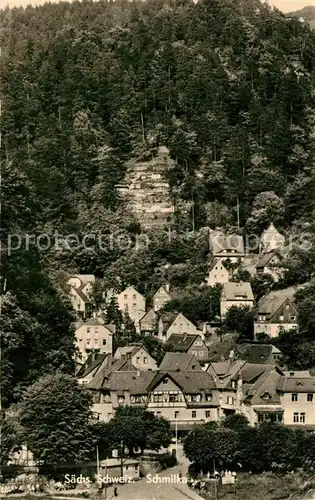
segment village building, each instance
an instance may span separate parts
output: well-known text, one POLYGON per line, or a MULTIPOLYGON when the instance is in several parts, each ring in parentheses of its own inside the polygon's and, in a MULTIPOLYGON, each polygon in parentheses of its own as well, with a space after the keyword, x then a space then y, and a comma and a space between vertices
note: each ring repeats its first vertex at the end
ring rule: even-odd
POLYGON ((145 315, 146 306, 146 302, 145 297, 141 294, 133 287, 129 286, 119 294, 118 293, 117 300, 118 308, 121 312, 131 314, 137 311, 141 311, 145 315))
POLYGON ((101 323, 97 318, 91 318, 85 322, 76 323, 75 340, 76 347, 79 353, 79 357, 82 361, 86 360, 91 352, 102 353, 100 354, 108 353, 113 354, 113 340, 115 333, 115 325, 110 324, 106 325, 101 323))
POLYGON ((298 327, 297 319, 298 313, 292 297, 282 296, 280 292, 278 293, 271 293, 264 297, 258 302, 258 306, 254 322, 254 333, 255 337, 260 334, 265 334, 272 338, 277 337, 281 330, 289 330, 298 327))
POLYGON ((173 334, 168 338, 168 343, 171 347, 172 351, 176 352, 187 353, 196 357, 199 362, 204 363, 208 360, 208 349, 205 343, 199 334, 173 334))
POLYGON ((155 335, 155 332, 157 332, 158 325, 158 321, 159 317, 157 312, 152 308, 140 319, 139 324, 140 329, 140 333, 147 336, 150 335, 155 335))
POLYGON ((242 359, 249 363, 258 364, 277 365, 283 362, 283 356, 280 350, 276 347, 270 344, 256 343, 246 343, 242 344, 239 344, 236 351, 238 358, 242 359))
POLYGON ((284 248, 285 244, 285 238, 275 227, 272 222, 269 227, 264 231, 260 239, 260 245, 262 253, 268 253, 276 251, 280 251, 284 248))
POLYGON ((170 286, 168 283, 163 286, 160 287, 153 297, 153 310, 156 312, 163 308, 164 305, 171 300, 170 290, 170 286))
POLYGON ((198 330, 196 326, 186 318, 183 314, 179 313, 162 313, 159 317, 157 327, 155 334, 156 337, 163 342, 167 341, 171 335, 176 334, 180 335, 197 334, 198 330))
POLYGON ((207 276, 206 277, 206 281, 209 286, 214 286, 217 284, 221 284, 229 282, 230 278, 230 274, 229 270, 225 267, 224 261, 223 261, 219 259, 214 262, 207 276))
POLYGON ((239 263, 243 261, 245 256, 244 241, 242 236, 234 234, 229 235, 225 235, 221 233, 213 231, 210 235, 210 246, 214 260, 227 261, 231 263, 239 263))
POLYGON ((133 366, 138 370, 144 371, 148 371, 157 370, 157 365, 156 361, 149 353, 145 347, 141 344, 133 344, 133 345, 122 347, 118 347, 114 355, 115 359, 120 359, 124 357, 129 357, 133 366))
POLYGON ((69 296, 72 306, 75 311, 77 316, 83 319, 87 318, 91 313, 92 309, 92 305, 90 297, 95 279, 94 275, 72 275, 67 282, 69 289, 69 296))
POLYGON ((254 305, 254 298, 250 282, 231 282, 223 284, 220 301, 220 310, 221 318, 224 318, 228 310, 232 307, 248 307, 252 309, 254 305))
POLYGON ((274 252, 268 252, 270 253, 263 254, 260 258, 255 267, 256 269, 256 273, 258 276, 263 274, 267 274, 271 276, 276 283, 283 277, 283 269, 281 266, 282 259, 278 253, 274 252))
POLYGON ((166 352, 160 364, 159 369, 161 371, 185 371, 198 370, 202 370, 201 366, 195 355, 188 352, 166 352))

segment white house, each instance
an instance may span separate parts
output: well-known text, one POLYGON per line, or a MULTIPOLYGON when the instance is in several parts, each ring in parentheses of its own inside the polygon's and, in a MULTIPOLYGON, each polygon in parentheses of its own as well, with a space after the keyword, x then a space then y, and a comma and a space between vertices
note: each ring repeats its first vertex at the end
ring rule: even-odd
POLYGON ((230 274, 228 270, 227 270, 223 261, 219 259, 215 261, 206 278, 206 281, 209 286, 214 286, 217 284, 221 284, 229 282, 229 278, 230 274))
POLYGON ((113 338, 115 334, 115 325, 104 325, 97 318, 92 318, 87 321, 76 325, 75 338, 76 346, 80 354, 80 359, 84 362, 92 351, 101 354, 109 353, 112 354, 113 350, 113 338))
POLYGON ((94 275, 72 275, 67 282, 67 284, 70 288, 69 293, 69 297, 73 307, 76 312, 78 316, 80 316, 84 318, 88 315, 91 308, 90 296, 93 286, 95 279, 94 275))
POLYGON ((230 282, 224 284, 221 294, 220 305, 220 313, 222 318, 224 318, 228 310, 229 309, 234 306, 239 307, 246 307, 253 308, 254 304, 254 298, 250 282, 230 282))
POLYGON ((285 242, 285 237, 279 233, 279 232, 275 227, 272 222, 269 227, 264 231, 260 239, 260 243, 261 247, 263 253, 268 253, 276 250, 280 250, 284 248, 285 242))
POLYGON ((213 231, 210 235, 210 245, 213 257, 218 260, 228 260, 232 263, 242 262, 245 256, 244 243, 243 237, 239 235, 233 234, 229 235, 225 235, 221 233, 213 231))
POLYGON ((153 297, 153 307, 154 311, 159 311, 167 302, 171 300, 170 290, 170 286, 168 283, 163 286, 160 287, 153 297))
POLYGON ((273 252, 269 252, 262 255, 256 265, 256 275, 266 274, 271 275, 275 282, 279 281, 283 275, 283 268, 281 268, 281 263, 282 259, 277 253, 273 252))
POLYGON ((145 297, 141 294, 133 287, 129 286, 117 296, 118 309, 123 312, 132 313, 130 312, 141 311, 145 312, 146 308, 146 302, 145 297))
POLYGON ((280 330, 289 330, 298 327, 297 320, 298 312, 292 298, 285 296, 281 296, 280 291, 279 293, 275 292, 268 295, 260 300, 258 304, 258 308, 254 322, 254 333, 256 337, 260 333, 267 334, 269 337, 273 338, 278 336, 280 330))

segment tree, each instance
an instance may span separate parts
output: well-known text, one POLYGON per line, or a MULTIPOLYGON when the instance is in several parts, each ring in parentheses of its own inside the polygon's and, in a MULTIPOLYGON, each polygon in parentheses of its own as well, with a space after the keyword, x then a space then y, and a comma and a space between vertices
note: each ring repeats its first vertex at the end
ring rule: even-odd
POLYGON ((141 451, 148 449, 158 450, 162 447, 168 447, 171 441, 171 434, 169 422, 163 418, 157 417, 152 413, 142 409, 143 408, 123 407, 119 407, 113 419, 109 422, 108 426, 111 443, 111 448, 120 448, 122 442, 128 449, 131 456, 138 447, 141 451))
POLYGON ((249 423, 249 422, 247 418, 244 414, 237 413, 239 414, 230 415, 226 416, 222 422, 222 426, 227 428, 236 430, 237 431, 242 428, 244 427, 248 427, 249 423))
POLYGON ((268 226, 272 222, 276 224, 283 221, 284 213, 284 205, 283 200, 276 195, 273 191, 266 191, 268 192, 263 192, 257 195, 253 203, 251 215, 247 222, 247 227, 253 231, 258 231, 260 232, 268 226))
POLYGON ((234 306, 229 308, 224 319, 223 327, 225 331, 232 332, 236 332, 240 333, 243 338, 253 339, 254 314, 253 311, 247 306, 237 307, 239 306, 234 306))
POLYGON ((74 378, 68 375, 57 374, 43 377, 27 389, 20 406, 20 421, 24 431, 24 439, 44 474, 57 475, 63 465, 71 466, 84 463, 89 457, 94 446, 92 435, 89 425, 92 416, 90 407, 91 403, 90 394, 79 386, 74 378))

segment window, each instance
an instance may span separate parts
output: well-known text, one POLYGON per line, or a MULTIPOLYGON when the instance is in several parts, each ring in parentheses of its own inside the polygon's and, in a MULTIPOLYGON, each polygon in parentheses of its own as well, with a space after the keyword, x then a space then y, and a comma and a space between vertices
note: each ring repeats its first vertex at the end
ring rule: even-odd
POLYGON ((179 400, 179 395, 177 394, 170 394, 169 397, 169 402, 178 402, 179 400))
POLYGON ((283 419, 283 417, 282 413, 259 413, 258 416, 258 422, 260 423, 266 421, 276 423, 282 423, 283 419))
POLYGON ((293 421, 294 423, 298 423, 299 421, 299 413, 293 413, 293 421))
POLYGON ((80 341, 78 342, 82 342, 82 338, 78 340, 80 341))
POLYGON ((127 311, 128 311, 128 304, 124 304, 124 310, 127 311))
POLYGON ((210 411, 208 410, 206 411, 205 412, 205 416, 206 418, 210 418, 210 411))
POLYGON ((296 316, 292 315, 294 316, 291 316, 291 321, 295 321, 296 320, 296 316))
POLYGON ((312 402, 313 400, 313 395, 314 394, 311 393, 307 394, 307 400, 308 402, 312 402))
POLYGON ((168 379, 166 377, 163 381, 164 384, 167 384, 168 383, 168 379))
POLYGON ((285 307, 286 310, 290 309, 289 308, 289 304, 286 304, 285 307))
POLYGON ((232 405, 234 404, 234 398, 230 396, 227 396, 227 404, 232 405))
POLYGON ((279 318, 280 321, 283 321, 284 320, 284 316, 282 315, 280 315, 279 318))
POLYGON ((86 341, 86 345, 90 345, 90 339, 87 339, 86 341))
POLYGON ((203 351, 200 351, 199 354, 200 357, 203 357, 204 353, 203 351))
POLYGON ((207 394, 206 396, 206 400, 207 402, 211 402, 212 400, 212 394, 207 394))
POLYGON ((95 327, 95 334, 98 334, 98 327, 95 327))
POLYGON ((87 327, 87 333, 90 333, 90 327, 87 327))
POLYGON ((174 418, 177 419, 179 414, 179 411, 175 411, 174 414, 174 418))
POLYGON ((106 345, 106 339, 103 339, 102 344, 105 345, 106 345))
POLYGON ((292 393, 291 397, 291 401, 294 402, 298 401, 298 394, 296 393, 292 393))
POLYGON ((98 346, 98 339, 94 339, 94 345, 97 346, 98 346))
POLYGON ((124 294, 124 300, 126 301, 128 299, 128 295, 126 294, 124 294))
POLYGON ((233 380, 231 384, 233 389, 236 387, 236 382, 234 381, 233 380))
POLYGON ((140 363, 140 357, 136 357, 136 363, 140 363))
POLYGON ((148 358, 146 357, 143 358, 143 363, 146 364, 148 363, 148 358))
POLYGON ((305 413, 300 413, 300 423, 305 423, 305 413))
POLYGON ((136 309, 137 305, 136 303, 133 303, 133 309, 136 309))
POLYGON ((192 411, 192 418, 196 418, 196 411, 192 411))
POLYGON ((77 309, 80 310, 80 302, 77 306, 77 309))
POLYGON ((136 294, 133 294, 133 301, 136 301, 136 294))

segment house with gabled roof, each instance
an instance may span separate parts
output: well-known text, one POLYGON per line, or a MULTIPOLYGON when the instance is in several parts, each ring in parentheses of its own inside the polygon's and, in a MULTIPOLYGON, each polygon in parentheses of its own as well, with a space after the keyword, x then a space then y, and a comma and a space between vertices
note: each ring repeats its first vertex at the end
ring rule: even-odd
POLYGON ((298 313, 293 297, 283 295, 279 292, 271 292, 271 293, 259 300, 254 322, 254 335, 265 334, 272 338, 279 336, 279 331, 284 330, 289 330, 298 327, 297 319, 298 313))
POLYGON ((172 334, 178 334, 182 335, 193 334, 197 334, 198 330, 196 326, 190 321, 181 313, 169 312, 171 313, 163 313, 159 316, 158 323, 158 327, 156 333, 157 338, 162 341, 166 342, 172 334))
POLYGON ((228 260, 232 263, 237 263, 243 261, 245 256, 244 241, 243 237, 241 235, 233 234, 228 235, 218 232, 213 231, 210 235, 210 246, 213 257, 217 260, 223 261, 228 260))
POLYGON ((159 315, 158 314, 152 307, 139 321, 140 333, 144 335, 154 335, 157 331, 159 315))
POLYGON ((251 425, 266 421, 270 421, 276 423, 283 423, 283 417, 284 411, 281 403, 281 399, 277 389, 280 380, 283 373, 279 368, 271 365, 263 365, 264 369, 261 373, 259 368, 255 369, 257 365, 253 365, 253 369, 249 366, 250 371, 254 371, 251 381, 247 376, 247 381, 244 375, 239 380, 239 385, 241 410, 247 417, 251 425))
POLYGON ((230 282, 228 283, 224 283, 222 289, 220 301, 220 309, 221 317, 224 318, 228 310, 232 307, 248 307, 252 309, 254 305, 254 298, 250 282, 230 282))
POLYGON ((261 249, 263 253, 268 253, 276 250, 280 250, 284 248, 285 242, 285 238, 276 228, 272 222, 267 229, 263 233, 260 239, 260 243, 261 249))
POLYGON ((137 311, 142 311, 145 315, 146 307, 146 302, 145 297, 141 294, 133 287, 129 286, 119 294, 118 293, 117 299, 118 309, 122 312, 129 313, 127 314, 133 313, 137 311))
POLYGON ((75 337, 75 341, 76 347, 79 353, 79 357, 82 361, 86 360, 91 352, 94 352, 104 354, 108 353, 113 354, 113 349, 114 339, 116 328, 114 324, 104 324, 96 318, 91 318, 84 322, 79 322, 76 324, 75 337))
POLYGON ((208 349, 205 343, 199 334, 172 334, 169 338, 167 343, 171 346, 173 352, 187 353, 195 356, 198 361, 203 363, 208 360, 208 349))
POLYGON ((219 399, 214 380, 209 374, 201 370, 193 370, 191 371, 174 371, 158 372, 148 387, 148 398, 147 409, 152 412, 169 420, 172 429, 177 431, 179 436, 189 432, 196 424, 200 424, 209 421, 217 421, 219 417, 219 399))
POLYGON ((134 344, 122 347, 118 347, 116 351, 114 356, 116 359, 120 359, 124 357, 129 357, 134 367, 139 370, 144 371, 151 371, 157 369, 157 365, 156 361, 150 354, 143 344, 134 344))
POLYGON ((258 276, 263 274, 267 274, 271 276, 277 283, 283 276, 284 271, 281 266, 282 258, 277 252, 273 251, 261 255, 255 267, 256 269, 256 273, 258 276))
POLYGON ((195 355, 187 352, 166 352, 159 366, 159 371, 185 371, 198 370, 202 370, 201 366, 195 355))
POLYGON ((164 305, 171 300, 170 287, 169 283, 164 284, 166 285, 161 286, 153 296, 152 303, 153 301, 153 308, 155 312, 156 312, 163 308, 164 305))
POLYGON ((73 307, 76 313, 79 317, 85 318, 89 316, 92 308, 90 297, 95 279, 94 275, 74 275, 66 282, 69 287, 69 297, 73 307))
POLYGON ((226 267, 224 263, 224 260, 216 259, 213 263, 206 277, 206 281, 209 286, 214 286, 217 284, 221 284, 226 283, 230 281, 230 272, 226 267))
POLYGON ((246 361, 246 362, 255 364, 278 365, 282 362, 283 357, 281 351, 277 347, 270 344, 265 344, 256 342, 254 343, 245 343, 237 345, 237 354, 239 358, 246 361))

